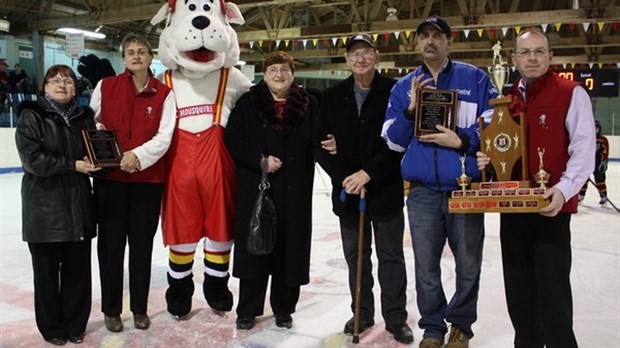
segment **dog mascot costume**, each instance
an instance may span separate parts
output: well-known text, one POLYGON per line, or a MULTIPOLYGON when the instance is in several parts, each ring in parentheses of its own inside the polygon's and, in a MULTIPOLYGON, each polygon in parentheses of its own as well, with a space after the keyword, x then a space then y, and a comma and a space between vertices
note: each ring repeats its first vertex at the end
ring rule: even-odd
POLYGON ((203 0, 183 1, 169 0, 150 21, 154 25, 166 19, 166 25, 160 37, 158 55, 162 63, 170 69, 164 73, 164 82, 175 91, 177 106, 177 123, 171 146, 167 154, 168 177, 165 190, 162 211, 162 227, 165 244, 169 246, 169 268, 167 277, 169 286, 166 292, 167 310, 179 319, 190 313, 194 288, 192 269, 195 251, 199 241, 204 238, 204 275, 203 292, 209 306, 217 311, 230 311, 233 303, 232 293, 228 289, 230 251, 233 243, 236 190, 236 170, 234 162, 223 143, 223 134, 230 112, 238 98, 250 88, 251 82, 238 70, 233 67, 238 61, 240 52, 237 36, 229 23, 244 24, 244 18, 236 5, 219 0, 203 0))

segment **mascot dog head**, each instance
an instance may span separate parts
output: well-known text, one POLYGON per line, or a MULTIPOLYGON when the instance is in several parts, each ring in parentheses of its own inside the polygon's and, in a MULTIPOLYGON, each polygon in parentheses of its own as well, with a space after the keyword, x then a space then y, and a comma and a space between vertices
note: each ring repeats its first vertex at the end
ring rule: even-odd
POLYGON ((240 52, 237 35, 229 23, 243 24, 244 20, 238 7, 232 3, 227 3, 223 0, 169 0, 151 20, 151 24, 155 25, 165 19, 167 24, 160 37, 158 53, 158 57, 165 66, 173 70, 180 67, 188 71, 199 73, 206 73, 217 70, 223 67, 231 67, 238 62, 240 52))

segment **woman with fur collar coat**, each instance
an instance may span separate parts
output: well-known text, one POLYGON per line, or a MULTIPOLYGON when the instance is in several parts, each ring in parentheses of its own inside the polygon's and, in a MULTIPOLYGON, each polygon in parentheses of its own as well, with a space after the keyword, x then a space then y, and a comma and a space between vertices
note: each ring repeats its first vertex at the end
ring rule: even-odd
POLYGON ((292 328, 292 315, 299 298, 300 286, 309 283, 312 196, 314 172, 314 161, 312 153, 312 137, 317 101, 303 88, 294 83, 294 59, 286 53, 278 51, 267 56, 264 63, 264 80, 254 86, 240 98, 232 112, 225 133, 225 142, 236 163, 238 184, 237 214, 235 220, 235 239, 233 276, 240 278, 239 301, 237 308, 237 329, 248 330, 254 326, 256 316, 262 316, 269 275, 271 279, 270 301, 277 327, 292 328), (267 256, 254 256, 247 251, 245 246, 251 213, 258 193, 258 186, 261 179, 261 161, 263 157, 266 162, 271 195, 276 207, 278 224, 275 249, 267 256))

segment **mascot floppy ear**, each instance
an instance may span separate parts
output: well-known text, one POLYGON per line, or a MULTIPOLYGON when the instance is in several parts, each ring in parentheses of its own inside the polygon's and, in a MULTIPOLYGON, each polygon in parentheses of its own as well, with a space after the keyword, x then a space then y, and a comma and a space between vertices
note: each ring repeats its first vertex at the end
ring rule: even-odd
MULTIPOLYGON (((162 21, 168 18, 171 11, 170 12, 170 7, 168 3, 164 4, 150 21, 151 25, 155 26, 156 25, 162 21)), ((166 26, 168 25, 168 21, 167 20, 166 26)))
POLYGON ((242 25, 246 22, 245 21, 237 5, 233 3, 225 3, 226 9, 225 17, 229 23, 238 24, 238 25, 242 25))

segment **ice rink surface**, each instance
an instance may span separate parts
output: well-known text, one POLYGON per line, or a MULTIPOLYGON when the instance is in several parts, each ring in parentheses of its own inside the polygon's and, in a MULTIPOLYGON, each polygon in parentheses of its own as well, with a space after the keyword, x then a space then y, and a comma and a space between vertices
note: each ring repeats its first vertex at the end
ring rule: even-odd
MULTIPOLYGON (((351 336, 342 335, 343 324, 351 317, 350 300, 346 284, 347 274, 341 248, 337 217, 332 213, 327 187, 331 184, 324 172, 315 179, 311 275, 311 284, 302 287, 292 330, 276 328, 268 303, 263 316, 258 318, 256 327, 249 331, 236 331, 234 310, 223 316, 216 314, 207 306, 202 294, 202 253, 197 251, 194 269, 196 286, 190 319, 176 322, 166 311, 164 296, 166 287, 167 251, 163 246, 160 230, 157 235, 152 260, 152 276, 149 310, 152 324, 149 330, 141 331, 134 328, 125 285, 125 302, 122 317, 125 327, 122 333, 117 334, 106 331, 100 309, 100 292, 95 238, 92 243, 93 277, 93 305, 83 347, 289 347, 293 348, 310 347, 401 347, 385 329, 379 306, 379 289, 375 273, 376 325, 360 335, 360 344, 351 344, 351 336)), ((571 276, 574 302, 574 329, 581 348, 620 348, 620 215, 609 206, 601 208, 595 187, 590 185, 586 199, 572 219, 572 237, 573 259, 571 276)), ((35 325, 33 305, 33 285, 30 255, 26 243, 21 239, 20 173, 0 174, 0 348, 52 346, 44 342, 35 325)), ((473 328, 475 336, 470 342, 471 348, 497 348, 512 347, 513 333, 506 309, 502 277, 498 214, 487 214, 484 259, 478 308, 478 319, 473 328)), ((408 275, 408 298, 409 324, 414 330, 415 340, 412 346, 416 348, 423 335, 417 324, 419 316, 415 302, 413 254, 407 227, 404 241, 408 275)), ((450 297, 454 289, 454 263, 450 250, 446 246, 441 263, 445 290, 450 297)), ((618 207, 620 203, 620 162, 611 162, 607 182, 610 198, 618 207)), ((230 286, 235 297, 238 291, 238 279, 231 278, 230 286)))

